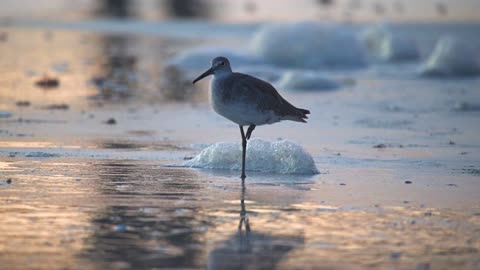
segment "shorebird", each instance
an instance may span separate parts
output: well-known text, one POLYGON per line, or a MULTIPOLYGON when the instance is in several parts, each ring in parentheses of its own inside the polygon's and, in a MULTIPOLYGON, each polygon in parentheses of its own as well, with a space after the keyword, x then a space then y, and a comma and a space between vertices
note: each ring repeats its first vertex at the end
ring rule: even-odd
POLYGON ((245 166, 247 140, 249 140, 256 126, 275 123, 284 120, 288 120, 306 123, 307 114, 311 114, 309 110, 297 108, 284 99, 271 84, 258 78, 245 74, 233 72, 229 60, 225 57, 220 56, 215 58, 211 62, 211 67, 193 81, 193 84, 209 75, 213 75, 210 85, 210 98, 214 111, 231 121, 239 125, 242 139, 242 171, 241 178, 246 179, 245 166), (244 126, 249 126, 245 135, 244 126))

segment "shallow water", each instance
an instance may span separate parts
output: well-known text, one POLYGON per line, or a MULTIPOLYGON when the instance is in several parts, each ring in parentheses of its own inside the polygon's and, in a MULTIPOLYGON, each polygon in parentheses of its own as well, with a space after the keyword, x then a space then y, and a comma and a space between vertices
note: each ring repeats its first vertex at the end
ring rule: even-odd
MULTIPOLYGON (((313 111, 308 124, 284 123, 257 128, 253 135, 273 142, 281 138, 298 142, 312 155, 320 174, 308 177, 250 172, 243 186, 237 171, 205 170, 177 167, 211 144, 223 141, 239 142, 238 128, 213 113, 208 107, 206 83, 197 88, 164 86, 163 64, 178 52, 196 46, 223 45, 244 48, 258 25, 213 25, 219 29, 199 38, 197 30, 212 27, 209 23, 183 24, 179 22, 126 24, 110 21, 56 23, 25 20, 2 25, 0 32, 8 33, 8 40, 0 42, 0 112, 0 155, 0 265, 6 269, 156 269, 160 268, 263 269, 387 269, 476 269, 480 267, 480 210, 478 177, 480 168, 479 113, 478 107, 480 78, 465 78, 444 80, 422 79, 417 76, 418 63, 384 64, 373 63, 365 69, 325 71, 325 75, 343 83, 337 91, 311 92, 279 91, 293 103, 313 111), (59 80, 59 87, 39 89, 35 84, 45 73, 59 80), (18 106, 16 101, 29 101, 31 106, 18 106), (113 117, 115 124, 106 124, 113 117)), ((449 32, 476 42, 478 29, 470 25, 407 25, 393 26, 401 34, 415 36, 424 59, 439 36, 449 32)))
MULTIPOLYGON (((392 207, 377 204, 363 207, 334 204, 320 195, 325 185, 311 178, 297 179, 287 177, 279 181, 262 182, 260 177, 250 177, 243 186, 239 179, 185 168, 165 168, 155 162, 104 160, 78 160, 74 161, 53 160, 41 163, 33 161, 3 162, 2 166, 14 179, 13 183, 1 185, 0 258, 4 269, 151 269, 159 267, 224 269, 241 268, 332 268, 345 269, 366 267, 382 269, 393 266, 399 269, 411 269, 427 263, 434 269, 448 269, 461 261, 467 269, 478 267, 480 217, 478 212, 461 212, 418 205, 414 202, 404 202, 402 206, 392 207)), ((348 186, 339 187, 348 191, 348 186)))

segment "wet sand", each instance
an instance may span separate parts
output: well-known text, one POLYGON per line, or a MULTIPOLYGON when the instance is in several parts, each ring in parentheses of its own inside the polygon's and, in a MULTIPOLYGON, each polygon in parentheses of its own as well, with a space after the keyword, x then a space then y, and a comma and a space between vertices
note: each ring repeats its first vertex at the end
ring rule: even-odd
POLYGON ((0 43, 1 56, 0 111, 5 113, 0 120, 0 261, 3 269, 152 269, 156 268, 211 269, 359 269, 478 269, 480 265, 480 191, 479 112, 457 104, 478 100, 478 78, 440 81, 410 78, 411 74, 377 76, 376 68, 333 75, 350 78, 356 83, 337 91, 321 93, 302 93, 282 92, 289 100, 313 111, 309 124, 284 123, 258 128, 253 135, 268 140, 283 138, 300 143, 313 157, 321 174, 313 176, 276 175, 250 172, 243 186, 236 172, 177 167, 209 144, 221 141, 239 142, 237 128, 212 112, 208 106, 206 84, 185 96, 169 93, 180 89, 158 89, 162 79, 161 63, 177 50, 191 45, 189 40, 128 35, 91 34, 69 31, 43 31, 8 27, 8 42, 0 43), (57 87, 42 88, 35 84, 46 73, 60 81, 57 87), (95 81, 112 78, 112 88, 96 86, 95 81), (17 101, 28 101, 30 106, 18 105, 17 101))

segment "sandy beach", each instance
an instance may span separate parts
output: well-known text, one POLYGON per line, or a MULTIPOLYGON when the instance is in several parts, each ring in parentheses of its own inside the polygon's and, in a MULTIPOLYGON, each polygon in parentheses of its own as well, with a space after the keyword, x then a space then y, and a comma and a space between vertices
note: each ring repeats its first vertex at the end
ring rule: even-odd
MULTIPOLYGON (((205 47, 223 46, 234 49, 250 48, 251 38, 262 26, 255 24, 207 25, 200 23, 159 23, 155 31, 149 31, 150 23, 125 26, 99 22, 93 28, 81 22, 57 23, 45 21, 14 20, 0 23, 0 154, 0 269, 370 269, 480 269, 480 97, 478 76, 442 79, 419 76, 420 66, 433 49, 439 37, 454 33, 478 45, 478 27, 471 24, 453 24, 446 27, 424 24, 417 26, 399 24, 391 27, 403 36, 409 35, 419 42, 420 59, 412 62, 390 63, 370 61, 365 68, 321 70, 323 75, 339 84, 334 90, 306 91, 278 89, 283 96, 311 112, 308 124, 287 122, 257 127, 253 137, 272 142, 286 139, 300 145, 312 156, 319 175, 298 175, 250 171, 243 186, 237 171, 185 167, 185 163, 210 145, 221 142, 240 143, 238 127, 213 112, 208 102, 208 81, 193 87, 191 73, 176 73, 164 68, 179 54, 201 45, 205 47), (202 28, 218 29, 201 38, 195 33, 202 28)), ((275 72, 290 71, 278 68, 275 72)))

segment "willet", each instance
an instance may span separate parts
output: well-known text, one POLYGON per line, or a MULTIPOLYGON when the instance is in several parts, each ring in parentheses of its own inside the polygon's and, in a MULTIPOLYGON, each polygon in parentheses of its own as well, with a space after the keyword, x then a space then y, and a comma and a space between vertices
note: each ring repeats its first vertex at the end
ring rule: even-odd
POLYGON ((215 75, 210 85, 211 91, 210 91, 212 107, 219 114, 239 125, 242 138, 242 171, 241 178, 245 180, 245 164, 247 140, 249 140, 254 129, 259 125, 272 124, 284 120, 288 120, 306 123, 307 116, 310 112, 308 110, 297 108, 284 99, 270 83, 246 74, 232 72, 229 60, 224 57, 220 56, 213 59, 210 68, 193 81, 194 83, 210 75, 215 75), (244 132, 244 126, 248 126, 247 133, 244 132))

